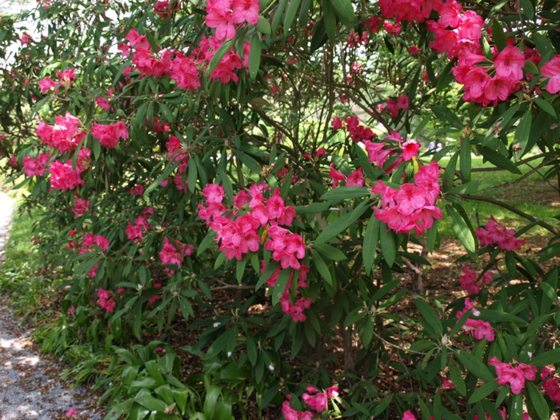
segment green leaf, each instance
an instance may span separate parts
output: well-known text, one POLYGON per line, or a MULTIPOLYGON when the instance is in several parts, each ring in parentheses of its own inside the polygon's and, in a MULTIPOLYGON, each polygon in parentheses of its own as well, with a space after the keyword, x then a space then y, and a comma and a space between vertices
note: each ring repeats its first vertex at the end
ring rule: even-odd
POLYGON ((347 24, 350 24, 354 22, 355 18, 354 12, 351 0, 329 0, 337 15, 341 21, 347 24))
POLYGON ((437 339, 441 338, 443 335, 443 326, 435 310, 429 305, 421 299, 418 299, 414 301, 416 306, 420 312, 422 317, 426 322, 426 324, 423 324, 432 336, 437 339))
POLYGON ((272 303, 275 307, 279 301, 281 296, 285 289, 288 282, 290 276, 291 270, 287 269, 281 271, 281 273, 278 278, 274 287, 272 295, 272 303))
POLYGON ((560 364, 560 348, 543 353, 539 354, 531 359, 531 364, 540 367, 550 364, 560 364))
POLYGON ((218 49, 212 58, 205 73, 207 77, 213 72, 227 52, 230 50, 234 42, 234 38, 223 43, 218 49))
POLYGON ((284 18, 283 26, 284 32, 284 36, 287 36, 294 21, 298 10, 301 4, 301 0, 291 0, 287 8, 284 18))
POLYGON ((495 380, 494 376, 488 367, 470 353, 465 351, 461 351, 457 353, 458 359, 463 366, 476 377, 484 380, 487 382, 491 382, 495 380))
POLYGON ((315 267, 329 286, 333 287, 334 285, 333 279, 330 271, 327 265, 321 256, 318 252, 313 252, 312 257, 315 264, 315 267))
POLYGON ((541 98, 537 97, 536 99, 535 97, 535 103, 544 111, 556 119, 557 115, 555 110, 553 106, 547 101, 541 98))
POLYGON ((471 151, 470 142, 468 139, 464 139, 461 144, 460 155, 460 171, 462 179, 464 183, 469 182, 471 177, 471 151))
POLYGON ((527 381, 526 384, 528 392, 529 402, 533 407, 535 412, 539 415, 537 418, 542 419, 550 419, 550 413, 548 404, 541 392, 532 382, 527 381))
POLYGON ((248 335, 247 340, 247 353, 248 359, 251 364, 253 367, 256 365, 257 359, 257 347, 256 342, 254 338, 248 335))
POLYGON ((493 19, 492 26, 492 36, 494 41, 499 49, 500 50, 501 50, 506 47, 507 43, 506 44, 507 39, 505 34, 503 28, 498 19, 493 19))
POLYGON ((520 174, 522 173, 515 164, 508 158, 497 152, 486 147, 479 147, 478 150, 483 156, 484 160, 488 161, 492 163, 496 166, 500 168, 508 170, 513 173, 520 174))
POLYGON ((447 205, 446 208, 447 212, 452 220, 452 227, 454 232, 457 236, 469 253, 474 253, 476 249, 476 243, 474 235, 467 222, 462 215, 450 205, 447 205))
POLYGON ((263 34, 270 35, 271 33, 271 26, 268 20, 262 16, 259 16, 259 21, 256 26, 257 31, 263 34))
POLYGON ((338 31, 337 30, 337 22, 335 14, 332 6, 329 0, 323 0, 322 5, 323 13, 324 27, 329 39, 332 41, 336 41, 338 31))
POLYGON ((251 41, 251 45, 249 57, 249 74, 251 79, 255 80, 260 66, 262 51, 262 42, 259 35, 255 34, 251 41))
POLYGON ((165 402, 156 398, 152 396, 150 392, 142 388, 135 397, 134 400, 136 402, 149 410, 158 411, 163 413, 167 406, 165 402))
POLYGON ((342 261, 347 259, 347 256, 339 249, 333 246, 326 244, 314 244, 313 248, 320 252, 323 257, 330 260, 335 261, 342 261))
POLYGON ((468 401, 469 404, 473 404, 479 402, 493 392, 498 388, 498 384, 495 380, 482 385, 480 388, 476 389, 470 397, 468 401))
POLYGON ((525 16, 530 19, 534 19, 535 14, 535 10, 531 0, 520 0, 521 7, 525 16))
POLYGON ((395 261, 397 253, 397 247, 394 233, 388 229, 385 223, 380 223, 379 228, 379 234, 382 254, 385 261, 389 267, 392 267, 395 261))
POLYGON ((339 202, 343 200, 364 197, 370 195, 370 191, 367 187, 351 186, 342 186, 328 191, 321 196, 321 200, 328 201, 334 204, 339 202))
POLYGON ((456 364, 451 360, 449 360, 448 363, 450 378, 454 386, 457 391, 461 396, 465 397, 467 393, 466 385, 462 375, 456 364))
POLYGON ((346 229, 362 216, 362 215, 368 208, 371 204, 371 201, 366 200, 359 205, 352 211, 340 217, 326 227, 319 235, 316 239, 314 243, 319 244, 324 243, 335 237, 346 229))
POLYGON ((214 231, 210 230, 200 243, 197 249, 197 254, 195 255, 199 256, 214 242, 216 237, 214 231))
POLYGON ((255 290, 259 290, 266 282, 272 275, 277 268, 278 268, 278 264, 275 262, 270 262, 264 272, 261 275, 255 287, 255 290))
POLYGON ((380 226, 381 222, 377 218, 372 217, 369 221, 364 235, 363 246, 363 256, 364 268, 367 274, 370 274, 374 262, 377 256, 377 243, 379 242, 379 238, 380 226))
POLYGON ((523 146, 524 153, 529 140, 529 136, 531 131, 532 118, 532 114, 530 109, 525 112, 518 124, 515 134, 515 139, 519 144, 523 146))

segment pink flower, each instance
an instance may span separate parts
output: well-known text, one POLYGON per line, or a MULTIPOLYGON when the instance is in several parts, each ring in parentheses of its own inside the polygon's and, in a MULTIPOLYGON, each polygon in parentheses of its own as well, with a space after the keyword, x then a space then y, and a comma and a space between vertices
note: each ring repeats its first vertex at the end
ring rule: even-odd
MULTIPOLYGON (((157 0, 153 5, 153 9, 155 13, 163 19, 166 19, 170 17, 172 12, 173 12, 173 8, 172 6, 169 2, 169 0, 157 0)), ((178 1, 176 4, 177 8, 179 6, 178 1)))
POLYGON ((402 420, 416 420, 416 416, 409 410, 408 410, 403 413, 403 415, 402 420))
POLYGON ((65 413, 65 417, 76 417, 78 415, 78 411, 74 407, 70 407, 65 413))
POLYGON ((97 291, 98 300, 97 301, 98 306, 99 306, 107 312, 110 313, 114 312, 114 311, 116 307, 116 302, 110 297, 111 295, 109 291, 101 288, 100 287, 97 291))
POLYGON ((193 90, 198 89, 201 85, 198 70, 195 61, 181 53, 177 52, 174 59, 171 62, 171 66, 169 70, 169 75, 177 84, 180 87, 187 90, 193 90))
POLYGON ((234 38, 236 32, 234 24, 234 11, 232 5, 232 0, 207 0, 206 9, 207 14, 205 20, 207 26, 216 29, 216 38, 221 40, 234 38))
POLYGON ((35 176, 44 176, 46 172, 49 156, 46 152, 38 155, 34 158, 27 156, 23 157, 23 171, 26 175, 30 177, 35 176))
POLYGON ((282 415, 284 416, 284 420, 313 420, 313 413, 309 411, 303 411, 301 412, 296 410, 291 407, 289 400, 285 400, 282 405, 282 415))
POLYGON ((558 405, 560 405, 560 385, 559 380, 555 377, 547 379, 543 382, 543 388, 546 395, 553 401, 558 405))
POLYGON ((490 365, 495 367, 498 378, 498 383, 501 385, 509 384, 513 394, 520 394, 523 390, 525 386, 525 380, 529 380, 531 381, 536 379, 537 369, 535 366, 519 363, 516 367, 511 364, 499 361, 497 358, 493 357, 488 362, 490 365))
POLYGON ((364 186, 365 182, 363 168, 362 169, 361 167, 349 174, 346 181, 346 186, 364 186))
POLYGON ((217 184, 208 184, 203 188, 202 193, 206 200, 210 204, 221 204, 223 200, 225 193, 223 187, 217 184))
POLYGON ((555 55, 551 60, 544 64, 541 70, 541 75, 549 79, 547 84, 546 89, 549 93, 554 94, 560 92, 560 55, 555 55))
POLYGON ((523 76, 523 68, 525 64, 525 56, 518 48, 512 45, 508 45, 498 54, 494 61, 494 65, 496 70, 496 75, 499 77, 514 81, 522 80, 523 76))
POLYGON ((246 22, 253 25, 257 24, 259 20, 259 12, 260 4, 259 0, 232 0, 233 13, 232 17, 235 24, 240 24, 246 22))
POLYGON ((142 184, 135 184, 129 191, 129 193, 133 196, 142 196, 144 192, 144 188, 142 184))
POLYGON ((329 174, 331 178, 332 183, 332 187, 334 188, 338 187, 340 181, 344 181, 346 180, 346 176, 341 172, 335 169, 334 163, 330 163, 330 169, 329 174))
POLYGON ((402 144, 402 156, 405 161, 407 161, 411 160, 415 157, 419 155, 418 154, 420 147, 420 143, 414 140, 408 140, 402 144))
POLYGON ((44 77, 46 78, 41 79, 38 83, 40 90, 40 91, 43 95, 52 89, 56 89, 57 88, 59 84, 48 77, 44 77))
POLYGON ((90 204, 90 202, 91 201, 80 198, 76 198, 74 204, 74 205, 72 210, 75 218, 81 217, 82 216, 88 212, 90 204))
POLYGON ((132 47, 140 49, 145 49, 149 50, 150 49, 150 45, 145 35, 140 35, 137 31, 136 29, 132 29, 127 33, 126 38, 127 40, 132 47))
POLYGON ((109 111, 111 107, 109 102, 105 98, 101 97, 96 97, 95 100, 96 105, 106 111, 109 111))
POLYGON ((93 137, 97 139, 101 145, 110 148, 115 148, 118 144, 119 139, 127 139, 129 134, 128 133, 128 129, 124 122, 120 121, 113 124, 109 124, 105 125, 94 122, 92 126, 92 133, 93 137))
POLYGON ((55 116, 55 125, 50 125, 40 121, 35 132, 39 137, 41 139, 42 143, 55 148, 62 153, 74 150, 85 136, 86 132, 80 131, 80 122, 77 117, 72 116, 69 112, 64 116, 55 116))
POLYGON ((66 163, 56 160, 51 163, 49 167, 49 172, 51 176, 50 183, 51 189, 64 190, 72 190, 79 186, 84 184, 83 180, 81 179, 79 170, 74 170, 71 163, 66 163))
POLYGON ((92 233, 87 233, 82 239, 82 246, 77 252, 81 254, 87 253, 93 250, 95 246, 99 248, 102 252, 106 252, 111 244, 108 239, 102 235, 96 235, 92 233))
POLYGON ((166 236, 164 240, 163 246, 159 254, 160 259, 162 264, 169 265, 175 265, 180 266, 182 263, 185 256, 190 256, 194 252, 194 248, 192 245, 184 244, 177 240, 170 241, 166 236))
POLYGON ((497 246, 504 251, 519 251, 525 242, 523 239, 515 237, 515 229, 509 229, 504 225, 496 221, 496 220, 492 215, 486 225, 476 229, 476 234, 479 240, 481 246, 497 246))
POLYGON ((331 121, 331 123, 332 129, 335 131, 342 129, 343 125, 343 123, 341 119, 337 117, 331 121))
POLYGON ((409 183, 401 185, 399 189, 395 189, 386 185, 382 181, 378 181, 371 192, 381 195, 380 207, 374 209, 374 214, 377 219, 387 224, 390 229, 398 233, 407 233, 413 230, 418 236, 433 226, 434 220, 439 220, 442 216, 441 210, 434 205, 439 195, 439 166, 433 161, 430 165, 421 166, 414 179, 414 184, 409 183))

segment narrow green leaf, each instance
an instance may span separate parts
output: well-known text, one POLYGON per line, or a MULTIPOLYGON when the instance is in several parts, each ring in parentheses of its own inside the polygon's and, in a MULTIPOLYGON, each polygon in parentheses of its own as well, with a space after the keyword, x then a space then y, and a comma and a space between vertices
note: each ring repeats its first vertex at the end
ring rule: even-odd
POLYGON ((394 233, 387 229, 386 223, 380 223, 379 228, 379 234, 382 254, 388 266, 391 268, 395 261, 397 252, 397 248, 394 233))
POLYGON ((286 10, 284 17, 283 28, 284 32, 284 36, 287 36, 294 22, 296 15, 301 3, 301 0, 291 0, 286 10))
POLYGON ((537 413, 539 419, 550 419, 550 413, 548 404, 541 392, 532 382, 527 381, 526 384, 528 392, 529 400, 529 405, 533 407, 535 412, 537 413))
POLYGON ((461 364, 471 373, 476 377, 480 378, 487 382, 492 382, 495 378, 493 374, 488 367, 479 360, 472 354, 464 351, 457 352, 457 356, 461 364))
POLYGON ((493 392, 498 388, 498 383, 495 381, 491 381, 481 386, 480 388, 476 389, 470 397, 468 401, 469 404, 474 404, 480 401, 489 395, 493 392))
POLYGON ((371 201, 366 200, 359 205, 352 211, 340 217, 326 227, 319 235, 316 239, 314 243, 319 244, 324 243, 335 237, 346 229, 362 216, 362 215, 368 208, 371 204, 371 201))
POLYGON ((351 0, 328 0, 334 9, 337 15, 341 21, 347 24, 350 24, 354 22, 355 18, 354 12, 351 0))
POLYGON ((369 221, 364 235, 363 246, 363 256, 364 268, 366 273, 370 274, 374 262, 377 256, 377 243, 379 242, 379 238, 380 226, 381 222, 377 218, 372 217, 369 221))
POLYGON ((436 311, 429 305, 421 299, 415 300, 415 304, 420 312, 422 317, 426 322, 428 324, 424 324, 427 329, 434 334, 434 338, 441 338, 443 335, 443 326, 438 316, 436 311))
POLYGON ((251 45, 249 57, 249 74, 251 79, 255 80, 260 66, 262 51, 262 42, 259 35, 255 34, 251 41, 251 45))
POLYGON ((457 236, 468 252, 473 253, 476 249, 476 243, 474 235, 467 222, 461 214, 450 205, 446 206, 447 213, 451 217, 452 221, 452 227, 454 232, 457 236))
POLYGON ((330 271, 327 265, 321 256, 318 252, 312 252, 312 256, 315 266, 315 267, 329 286, 333 287, 334 285, 333 279, 330 271))

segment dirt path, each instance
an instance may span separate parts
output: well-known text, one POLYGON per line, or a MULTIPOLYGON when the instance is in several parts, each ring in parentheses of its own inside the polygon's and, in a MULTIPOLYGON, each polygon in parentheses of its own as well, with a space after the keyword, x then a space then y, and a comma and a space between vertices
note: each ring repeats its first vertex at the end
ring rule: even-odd
MULTIPOLYGON (((72 390, 57 377, 62 370, 61 366, 54 362, 41 356, 31 341, 31 332, 21 327, 6 304, 6 298, 0 296, 0 420, 43 419, 58 419, 67 418, 65 414, 69 408, 74 407, 76 415, 72 418, 93 419, 101 419, 100 415, 87 406, 92 404, 89 395, 89 391, 82 389, 72 390)), ((14 208, 13 201, 5 194, 0 191, 0 264, 4 255, 3 251, 7 238, 12 213, 14 208)))

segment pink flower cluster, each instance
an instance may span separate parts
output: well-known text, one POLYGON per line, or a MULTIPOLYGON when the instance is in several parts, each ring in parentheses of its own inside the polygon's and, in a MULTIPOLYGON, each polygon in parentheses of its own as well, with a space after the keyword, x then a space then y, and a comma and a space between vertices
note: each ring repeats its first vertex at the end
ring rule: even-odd
POLYGON ((399 22, 405 21, 412 22, 422 22, 429 18, 432 12, 437 9, 442 5, 443 1, 441 0, 379 0, 379 6, 384 17, 389 18, 393 18, 399 22))
POLYGON ((537 368, 534 366, 522 363, 518 363, 516 367, 513 364, 502 362, 495 357, 491 357, 488 362, 490 365, 495 367, 498 378, 498 384, 503 385, 509 384, 509 385, 513 394, 519 394, 524 390, 526 380, 532 381, 536 379, 537 372, 537 368))
POLYGON ((108 239, 102 235, 96 235, 92 233, 86 233, 82 239, 82 243, 80 248, 78 249, 78 253, 82 254, 90 252, 94 249, 94 246, 98 247, 102 252, 106 252, 111 244, 108 239))
POLYGON ((417 420, 416 416, 410 410, 407 410, 403 413, 402 420, 417 420))
POLYGON ((497 246, 504 251, 517 251, 521 249, 525 242, 524 239, 515 237, 515 229, 508 229, 504 224, 499 223, 492 215, 484 227, 480 227, 476 229, 476 234, 481 246, 497 246))
POLYGON ((44 122, 40 121, 35 132, 41 140, 43 144, 54 148, 62 153, 72 151, 77 147, 80 142, 85 136, 86 132, 80 130, 80 122, 78 118, 73 116, 67 112, 65 116, 55 116, 55 125, 50 125, 44 122))
POLYGON ((544 366, 541 371, 541 378, 544 392, 548 397, 558 405, 560 405, 560 378, 554 376, 555 368, 544 366))
POLYGON ((170 241, 167 237, 165 237, 161 251, 159 253, 160 260, 162 264, 169 265, 175 265, 179 266, 182 264, 184 257, 192 255, 194 251, 194 246, 190 244, 184 244, 177 240, 170 241))
POLYGON ((247 23, 255 26, 259 20, 259 12, 260 4, 259 0, 208 0, 206 4, 206 25, 216 30, 216 38, 220 40, 230 39, 234 37, 236 33, 236 25, 247 23))
MULTIPOLYGON (((495 341, 495 332, 493 328, 489 322, 482 320, 468 318, 462 328, 463 330, 477 340, 485 339, 490 342, 495 341)), ((457 312, 456 317, 461 318, 466 312, 470 312, 475 316, 479 316, 480 312, 475 309, 470 299, 466 297, 465 302, 465 306, 464 310, 457 312)))
POLYGON ((112 124, 102 124, 95 122, 93 123, 91 131, 94 138, 98 140, 101 145, 110 148, 114 148, 118 146, 119 139, 128 139, 129 134, 128 132, 128 128, 124 122, 120 121, 112 124))
MULTIPOLYGON (((298 276, 294 294, 295 294, 296 299, 293 303, 291 296, 292 287, 295 271, 290 272, 289 278, 284 290, 280 298, 280 302, 282 311, 290 316, 294 322, 302 322, 306 320, 305 310, 310 308, 312 303, 311 299, 303 297, 297 298, 300 290, 308 288, 307 277, 309 271, 309 267, 302 265, 301 269, 297 272, 298 276)), ((267 287, 274 287, 282 271, 282 268, 277 268, 267 281, 267 287)), ((263 260, 261 263, 261 272, 266 271, 266 264, 263 260)))
POLYGON ((280 226, 290 226, 295 216, 295 211, 293 207, 285 205, 278 189, 268 199, 264 196, 271 189, 263 183, 252 185, 249 189, 239 192, 233 199, 234 210, 230 211, 222 204, 225 193, 223 187, 217 184, 207 184, 202 192, 205 199, 204 205, 199 205, 199 215, 217 235, 216 240, 220 245, 220 250, 224 252, 227 259, 234 259, 241 260, 246 253, 259 251, 261 240, 259 229, 263 228, 263 234, 266 238, 265 249, 272 251, 272 259, 279 262, 282 268, 292 268, 298 271, 301 267, 300 261, 305 257, 305 245, 302 237, 280 226))
POLYGON ((492 273, 488 271, 484 272, 480 278, 469 266, 465 266, 459 280, 461 288, 470 295, 479 294, 485 284, 486 285, 492 282, 493 278, 492 273))
POLYGON ((374 214, 377 219, 387 224, 390 229, 398 233, 407 233, 413 230, 419 235, 431 228, 435 220, 439 220, 442 216, 441 210, 434 205, 440 194, 439 181, 439 175, 440 169, 437 163, 433 162, 420 168, 414 178, 414 183, 405 183, 397 189, 388 186, 380 179, 373 188, 373 193, 381 195, 381 207, 374 209, 374 214))
POLYGON ((79 186, 84 184, 84 182, 81 178, 81 172, 79 167, 74 169, 71 161, 64 163, 58 160, 51 162, 49 167, 50 179, 50 185, 51 189, 62 190, 73 190, 79 186))
POLYGON ((84 215, 88 212, 90 204, 91 204, 89 200, 84 199, 80 198, 76 198, 74 204, 72 211, 74 215, 75 219, 84 215))
POLYGON ((550 61, 543 65, 541 69, 541 73, 544 77, 548 78, 546 89, 550 94, 555 94, 560 92, 560 55, 555 55, 550 61))
POLYGON ((338 187, 339 183, 345 181, 347 186, 364 186, 365 182, 364 173, 361 167, 354 171, 349 174, 348 177, 341 172, 335 169, 334 165, 335 164, 331 163, 329 172, 332 182, 332 187, 334 188, 338 187))
POLYGON ((174 11, 179 10, 179 1, 177 0, 174 5, 168 0, 157 0, 153 5, 153 9, 155 13, 163 19, 168 19, 174 11))
POLYGON ((169 50, 162 51, 159 55, 152 51, 149 43, 145 35, 140 35, 134 28, 128 32, 126 38, 129 44, 122 44, 121 49, 127 56, 131 47, 135 49, 132 60, 138 70, 145 76, 162 77, 167 75, 173 79, 180 87, 190 90, 196 89, 200 87, 200 83, 198 71, 196 64, 192 59, 185 56, 180 52, 169 50))
POLYGON ((182 145, 178 137, 174 136, 170 136, 166 143, 166 147, 168 151, 167 154, 168 159, 173 162, 179 163, 179 168, 178 166, 179 173, 183 173, 186 171, 189 160, 189 156, 187 152, 183 150, 182 145))
POLYGON ((438 6, 440 16, 437 21, 428 21, 428 28, 436 38, 429 44, 436 52, 446 53, 449 59, 458 58, 458 62, 452 70, 455 80, 459 83, 464 85, 464 101, 479 103, 484 106, 494 105, 501 101, 505 101, 514 93, 520 89, 520 82, 524 76, 523 69, 526 60, 533 60, 537 65, 540 60, 538 52, 526 46, 523 52, 511 43, 500 51, 493 47, 493 62, 489 62, 483 54, 480 42, 484 25, 484 19, 474 11, 463 11, 462 7, 457 1, 453 0, 438 6))
POLYGON ((49 155, 46 153, 42 153, 33 158, 26 155, 23 159, 23 171, 26 175, 30 177, 35 176, 44 176, 46 172, 49 159, 49 155))
POLYGON ((97 293, 98 298, 97 302, 98 306, 105 310, 105 311, 110 313, 114 312, 116 306, 116 302, 111 298, 111 294, 109 290, 105 290, 101 288, 98 288, 97 293))
MULTIPOLYGON (((329 399, 335 398, 339 396, 338 386, 335 385, 328 388, 324 391, 320 391, 316 388, 312 386, 308 386, 302 395, 302 399, 306 405, 319 414, 324 412, 327 408, 329 399)), ((290 403, 291 395, 288 395, 282 406, 282 414, 285 420, 312 420, 314 416, 313 412, 308 410, 304 411, 298 411, 292 408, 290 403)))
MULTIPOLYGON (((140 241, 143 239, 143 235, 150 229, 150 225, 146 216, 140 215, 132 222, 127 223, 125 231, 128 240, 133 241, 140 241)), ((164 257, 168 258, 168 253, 164 253, 164 257)))
POLYGON ((378 111, 386 110, 390 114, 392 119, 396 119, 398 117, 400 110, 405 111, 409 109, 409 99, 407 95, 401 95, 397 97, 396 101, 393 99, 388 99, 385 104, 379 104, 378 111))
POLYGON ((56 90, 59 86, 70 87, 75 78, 75 72, 73 68, 69 68, 62 71, 57 72, 58 82, 48 77, 41 79, 38 83, 41 93, 44 94, 52 90, 56 90))

